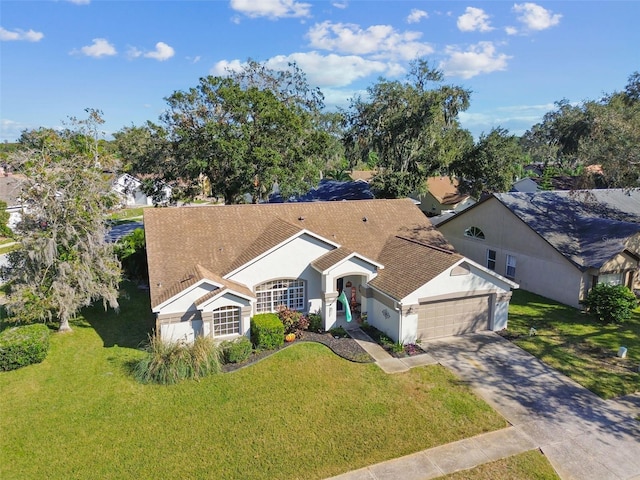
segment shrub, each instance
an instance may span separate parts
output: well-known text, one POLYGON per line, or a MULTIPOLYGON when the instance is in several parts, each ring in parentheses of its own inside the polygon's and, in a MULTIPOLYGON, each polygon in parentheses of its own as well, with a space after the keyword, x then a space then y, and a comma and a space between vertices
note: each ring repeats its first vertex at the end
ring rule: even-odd
POLYGON ((49 347, 49 340, 50 332, 48 327, 43 324, 31 324, 33 325, 18 326, 7 329, 0 333, 0 370, 5 371, 13 370, 28 365, 42 362, 46 358, 49 347))
POLYGON ((275 313, 261 313, 252 317, 250 330, 251 334, 251 341, 256 349, 274 349, 283 345, 284 341, 284 325, 275 313))
POLYGON ((210 337, 197 337, 191 345, 183 342, 166 342, 155 336, 149 338, 149 343, 146 348, 146 355, 133 365, 133 376, 142 383, 173 384, 186 379, 195 379, 204 377, 220 370, 219 355, 218 349, 210 337))
POLYGON ((597 317, 600 322, 607 323, 622 323, 626 321, 630 318, 633 311, 637 306, 638 302, 633 292, 625 286, 621 285, 597 284, 589 293, 584 303, 588 311, 597 317))
POLYGON ((309 324, 308 326, 308 330, 314 332, 321 332, 323 329, 323 324, 321 315, 318 313, 312 313, 308 315, 309 324))
POLYGON ((246 337, 244 336, 232 341, 225 341, 221 343, 222 356, 224 363, 240 363, 248 359, 252 351, 252 346, 251 341, 246 337))
POLYGON ((309 329, 309 319, 299 311, 293 310, 283 306, 279 308, 277 313, 279 318, 283 324, 285 335, 292 333, 296 335, 296 337, 300 337, 302 331, 309 329))
POLYGON ((330 334, 335 337, 344 338, 348 337, 348 334, 345 329, 341 326, 337 327, 335 327, 329 330, 330 334))

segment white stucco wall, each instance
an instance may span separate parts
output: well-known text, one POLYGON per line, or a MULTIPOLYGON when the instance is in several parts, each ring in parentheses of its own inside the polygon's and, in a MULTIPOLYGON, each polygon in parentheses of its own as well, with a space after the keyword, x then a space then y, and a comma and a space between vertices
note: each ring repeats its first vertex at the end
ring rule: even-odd
POLYGON ((160 335, 163 341, 170 342, 174 342, 183 341, 187 343, 192 343, 194 340, 196 335, 202 335, 203 322, 200 320, 195 320, 193 321, 185 321, 178 323, 164 324, 160 325, 160 335))
POLYGON ((287 278, 294 279, 298 278, 306 281, 306 298, 308 307, 314 311, 318 309, 321 302, 321 275, 309 265, 312 261, 334 248, 309 235, 303 235, 293 239, 260 259, 245 266, 232 274, 229 279, 239 282, 254 290, 256 286, 270 280, 287 278))
POLYGON ((399 311, 383 303, 375 298, 371 298, 369 302, 369 308, 367 314, 367 322, 386 334, 396 342, 400 336, 399 327, 399 311))
POLYGON ((453 294, 459 294, 463 297, 466 292, 470 296, 476 295, 480 292, 496 291, 501 292, 507 292, 511 290, 511 285, 490 274, 477 268, 469 263, 465 262, 463 263, 469 266, 470 273, 466 275, 451 275, 452 271, 455 267, 449 269, 437 276, 429 282, 403 299, 401 304, 406 305, 418 304, 420 299, 431 297, 436 297, 453 294))

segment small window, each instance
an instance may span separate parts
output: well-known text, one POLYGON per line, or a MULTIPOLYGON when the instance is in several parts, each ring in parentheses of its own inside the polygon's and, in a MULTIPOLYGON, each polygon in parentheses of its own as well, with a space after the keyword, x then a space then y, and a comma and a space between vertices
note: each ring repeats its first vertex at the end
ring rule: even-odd
POLYGON ((516 270, 516 259, 514 256, 506 254, 506 277, 511 278, 511 279, 515 278, 516 270))
POLYGON ((603 274, 598 277, 598 283, 604 283, 610 285, 623 285, 624 283, 623 273, 610 273, 608 274, 603 274))
POLYGON ((465 230, 464 235, 468 237, 485 240, 485 236, 483 232, 480 228, 473 226, 471 226, 465 230))
POLYGON ((489 249, 487 251, 487 262, 486 266, 491 270, 495 271, 496 267, 496 251, 489 249))
POLYGON ((240 330, 240 310, 238 307, 230 306, 226 306, 213 310, 213 320, 214 336, 221 336, 226 335, 239 334, 240 330))

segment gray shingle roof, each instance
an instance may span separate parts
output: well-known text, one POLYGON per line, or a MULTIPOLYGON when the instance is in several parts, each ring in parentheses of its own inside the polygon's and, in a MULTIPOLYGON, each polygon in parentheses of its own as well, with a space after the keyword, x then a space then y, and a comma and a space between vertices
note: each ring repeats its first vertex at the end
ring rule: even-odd
MULTIPOLYGON (((144 215, 152 306, 156 306, 167 297, 166 290, 177 293, 172 287, 184 280, 198 264, 220 278, 296 233, 306 230, 385 266, 380 272, 386 271, 394 250, 387 243, 390 238, 400 236, 448 250, 454 249, 409 198, 394 200, 361 200, 357 201, 182 207, 155 209, 145 209, 144 215)), ((399 283, 407 281, 403 272, 397 272, 399 283)), ((387 272, 385 282, 393 282, 395 277, 387 272)), ((337 259, 330 257, 324 260, 333 261, 337 259)), ((422 285, 416 284, 414 290, 422 285)))
POLYGON ((545 191, 532 193, 499 193, 493 195, 498 200, 557 250, 581 269, 600 268, 606 261, 625 250, 625 244, 630 237, 640 233, 640 191, 614 190, 545 191))

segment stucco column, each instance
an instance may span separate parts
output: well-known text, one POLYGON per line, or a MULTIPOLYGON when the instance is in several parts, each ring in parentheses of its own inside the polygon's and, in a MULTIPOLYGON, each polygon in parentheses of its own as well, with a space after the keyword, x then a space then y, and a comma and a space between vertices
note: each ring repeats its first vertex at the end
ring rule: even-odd
POLYGON ((248 336, 250 328, 250 322, 252 311, 251 305, 241 307, 240 318, 240 334, 248 336))
POLYGON ((336 305, 338 295, 337 292, 323 292, 323 301, 322 310, 324 322, 324 329, 327 330, 333 327, 336 321, 337 310, 336 305))

